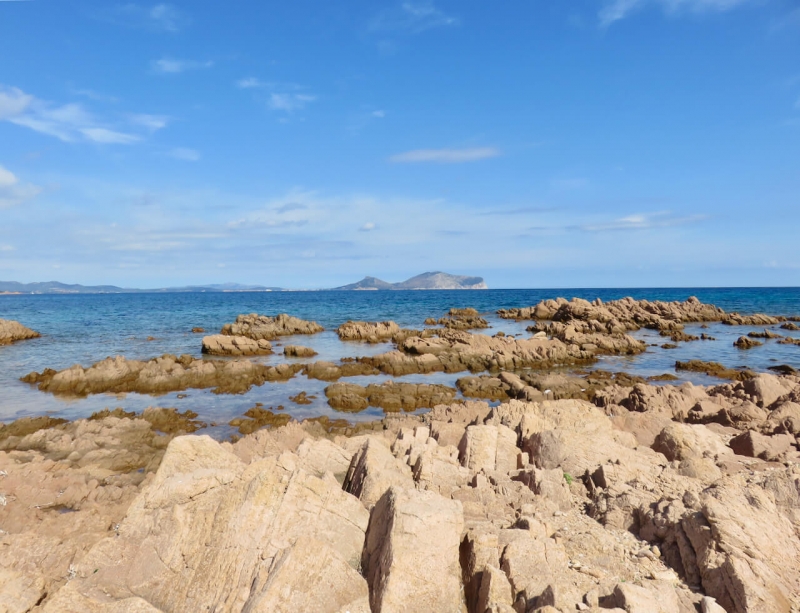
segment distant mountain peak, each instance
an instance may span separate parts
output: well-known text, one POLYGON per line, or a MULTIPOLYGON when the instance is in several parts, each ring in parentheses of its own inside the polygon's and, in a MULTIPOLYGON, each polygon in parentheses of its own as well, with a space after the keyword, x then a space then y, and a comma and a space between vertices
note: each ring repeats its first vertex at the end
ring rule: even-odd
POLYGON ((483 278, 474 276, 466 276, 454 275, 438 271, 433 272, 426 272, 399 283, 389 283, 375 277, 368 276, 358 282, 333 289, 340 290, 438 290, 449 289, 488 289, 483 278))

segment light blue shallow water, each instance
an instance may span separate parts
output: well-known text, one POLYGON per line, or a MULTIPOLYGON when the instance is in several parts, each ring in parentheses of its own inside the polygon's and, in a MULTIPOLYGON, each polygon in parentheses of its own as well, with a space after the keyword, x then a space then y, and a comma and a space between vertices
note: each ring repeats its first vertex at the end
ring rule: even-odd
MULTIPOLYGON (((481 311, 493 327, 487 332, 523 333, 529 322, 504 321, 495 316, 496 309, 529 306, 547 298, 561 297, 610 300, 628 296, 657 300, 683 300, 692 295, 730 311, 800 316, 800 288, 692 288, 688 289, 596 289, 452 291, 216 293, 77 295, 0 295, 0 318, 16 320, 42 333, 42 338, 0 347, 0 422, 26 415, 51 414, 74 420, 106 407, 140 411, 149 406, 168 406, 197 411, 204 420, 224 423, 261 401, 266 407, 280 405, 297 418, 320 415, 341 416, 327 406, 322 389, 328 384, 300 376, 286 383, 266 384, 242 395, 220 396, 199 390, 189 390, 183 399, 176 393, 155 397, 131 394, 121 397, 102 395, 73 401, 56 398, 19 381, 24 374, 49 368, 61 369, 77 363, 88 366, 113 354, 142 360, 166 353, 199 355, 202 335, 190 333, 196 325, 213 334, 241 313, 275 314, 284 312, 320 323, 327 331, 316 335, 285 338, 282 343, 312 346, 320 355, 316 358, 335 361, 342 357, 371 355, 392 349, 390 344, 341 343, 333 330, 347 319, 373 321, 392 319, 404 327, 420 328, 427 317, 443 315, 450 307, 473 307, 481 311), (302 390, 319 397, 311 406, 296 406, 287 399, 302 390)), ((706 332, 718 340, 684 343, 676 350, 663 350, 655 346, 639 357, 602 357, 597 367, 647 376, 674 371, 675 360, 700 359, 763 370, 774 364, 788 364, 800 369, 800 347, 767 341, 764 346, 743 352, 732 347, 733 340, 753 329, 712 324, 706 332)), ((403 378, 409 381, 452 384, 459 375, 434 374, 403 378)), ((654 332, 644 330, 635 334, 650 343, 663 344, 666 340, 654 332)), ((719 382, 700 375, 676 373, 685 380, 701 383, 719 382)), ((374 419, 382 414, 379 409, 370 409, 347 419, 374 419)), ((277 350, 276 354, 259 359, 268 364, 286 360, 277 350)), ((387 377, 353 378, 360 383, 381 381, 387 377)), ((700 327, 689 325, 686 332, 700 334, 700 327)), ((225 427, 211 431, 223 435, 225 427)))

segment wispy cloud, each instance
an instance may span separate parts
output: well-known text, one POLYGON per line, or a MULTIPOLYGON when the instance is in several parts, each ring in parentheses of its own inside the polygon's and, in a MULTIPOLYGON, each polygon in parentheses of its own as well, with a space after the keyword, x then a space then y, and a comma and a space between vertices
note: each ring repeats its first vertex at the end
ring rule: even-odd
POLYGON ((192 70, 206 69, 210 68, 214 65, 213 61, 199 61, 164 57, 160 59, 151 61, 151 67, 153 71, 159 74, 177 74, 192 70))
POLYGON ((20 89, 14 87, 6 89, 0 88, 0 120, 7 119, 21 115, 31 104, 34 100, 33 96, 26 94, 20 89))
POLYGON ((21 184, 18 179, 13 173, 0 165, 0 209, 7 208, 18 205, 36 196, 41 192, 41 188, 31 184, 21 184))
POLYGON ((169 156, 179 160, 186 161, 195 162, 201 160, 201 154, 197 150, 189 148, 180 147, 170 150, 168 153, 169 156))
POLYGON ((608 222, 590 223, 565 227, 569 229, 574 229, 589 232, 600 232, 634 230, 657 228, 663 228, 684 225, 699 222, 707 219, 707 216, 698 214, 682 216, 672 214, 669 210, 655 213, 640 213, 618 218, 608 222))
POLYGON ((635 11, 644 9, 650 6, 660 6, 666 13, 678 13, 684 11, 699 13, 706 12, 724 12, 758 0, 608 0, 599 12, 600 25, 605 27, 628 16, 635 11))
POLYGON ((130 121, 135 124, 143 127, 152 132, 154 132, 164 128, 169 124, 170 118, 162 115, 142 114, 134 114, 130 116, 130 121))
POLYGON ((95 16, 100 20, 122 26, 137 29, 141 29, 157 32, 177 33, 190 23, 188 16, 171 4, 163 3, 152 5, 147 5, 132 3, 126 3, 106 8, 95 16))
POLYGON ((494 209, 478 213, 478 215, 488 216, 525 215, 533 213, 539 213, 552 212, 558 210, 558 207, 542 206, 526 206, 528 207, 523 207, 500 209, 494 209))
POLYGON ((316 100, 316 96, 306 94, 288 93, 271 93, 268 102, 268 107, 273 110, 286 112, 290 113, 303 108, 308 104, 316 100))
POLYGON ((155 115, 135 114, 129 115, 123 126, 119 127, 99 120, 80 104, 72 103, 60 105, 41 100, 16 88, 4 88, 0 87, 0 119, 59 139, 65 142, 74 142, 87 141, 102 144, 132 144, 142 140, 144 135, 136 133, 136 128, 140 131, 144 128, 151 133, 166 126, 166 118, 155 115))
POLYGON ((389 158, 390 162, 399 163, 460 163, 476 161, 496 157, 501 155, 500 149, 492 147, 482 147, 478 148, 444 149, 424 149, 414 150, 394 155, 389 158))
POLYGON ((433 28, 458 25, 459 20, 455 17, 446 14, 432 4, 424 2, 420 3, 404 2, 397 8, 385 10, 375 17, 369 25, 369 30, 374 32, 387 31, 396 31, 412 33, 416 34, 433 28))
POLYGON ((374 222, 366 222, 366 223, 362 225, 359 229, 359 231, 364 232, 369 232, 375 230, 377 226, 374 222))

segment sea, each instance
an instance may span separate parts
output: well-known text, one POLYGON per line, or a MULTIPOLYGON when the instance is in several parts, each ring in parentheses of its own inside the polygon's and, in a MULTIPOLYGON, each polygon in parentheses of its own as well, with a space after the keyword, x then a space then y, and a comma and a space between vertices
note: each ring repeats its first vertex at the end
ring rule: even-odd
MULTIPOLYGON (((338 361, 342 357, 368 356, 391 350, 393 345, 339 341, 334 329, 347 320, 377 321, 394 320, 402 327, 421 328, 426 317, 441 317, 452 307, 475 307, 492 327, 479 333, 529 335, 524 329, 533 322, 506 321, 496 316, 497 309, 531 306, 542 300, 557 297, 612 300, 628 296, 638 299, 681 301, 693 296, 731 312, 800 316, 800 288, 625 288, 617 289, 529 289, 405 291, 306 291, 33 295, 0 295, 0 318, 15 320, 41 333, 41 338, 0 346, 0 423, 26 416, 47 415, 73 420, 106 408, 139 412, 151 406, 192 410, 211 426, 203 432, 225 439, 233 432, 227 423, 258 403, 286 412, 299 419, 324 415, 354 421, 379 419, 383 411, 374 407, 357 414, 340 414, 328 406, 323 389, 329 384, 299 375, 286 383, 267 383, 240 395, 216 395, 207 390, 191 390, 156 396, 133 394, 106 394, 80 398, 59 398, 20 381, 24 375, 47 368, 62 369, 75 364, 89 366, 115 354, 142 360, 166 354, 201 356, 201 334, 192 333, 193 327, 203 327, 207 334, 218 333, 223 325, 244 313, 271 315, 286 313, 321 324, 326 332, 280 339, 273 355, 250 359, 272 364, 293 360, 283 356, 280 345, 297 344, 312 347, 320 354, 314 360, 338 361), (315 398, 310 405, 296 405, 288 399, 303 390, 315 398)), ((746 367, 760 372, 784 363, 800 370, 800 345, 781 345, 772 340, 745 352, 732 346, 738 337, 758 328, 712 324, 702 331, 718 340, 681 343, 677 349, 664 350, 659 346, 669 340, 647 329, 632 333, 651 345, 645 353, 635 356, 609 356, 598 359, 595 368, 646 376, 670 373, 695 384, 713 385, 721 382, 701 374, 675 371, 675 360, 713 360, 730 367, 746 367)), ((454 385, 456 379, 469 373, 402 376, 403 381, 454 385)), ((364 385, 387 380, 389 376, 351 377, 347 381, 364 385)), ((700 325, 689 324, 685 331, 700 335, 700 325)), ((800 337, 800 333, 778 330, 781 334, 800 337)))

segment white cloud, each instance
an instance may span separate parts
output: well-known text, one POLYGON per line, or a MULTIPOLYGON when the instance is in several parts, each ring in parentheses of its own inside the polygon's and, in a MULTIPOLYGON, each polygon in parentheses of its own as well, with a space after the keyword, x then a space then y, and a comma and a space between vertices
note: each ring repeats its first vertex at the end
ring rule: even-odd
POLYGON ((608 26, 615 22, 624 18, 634 11, 657 5, 661 7, 666 13, 677 13, 681 11, 687 11, 699 13, 704 12, 723 12, 757 0, 608 0, 599 13, 600 22, 602 26, 608 26))
POLYGON ((146 114, 135 114, 130 116, 130 121, 135 124, 139 125, 153 132, 164 128, 168 125, 170 118, 166 116, 146 114))
POLYGON ((381 110, 374 110, 376 111, 372 111, 371 116, 377 118, 385 118, 386 114, 385 111, 381 110))
POLYGON ((80 131, 87 140, 102 144, 131 144, 140 141, 141 137, 135 135, 127 134, 104 128, 81 128, 80 131))
POLYGON ((258 78, 251 77, 241 79, 236 82, 237 87, 244 89, 257 88, 263 87, 265 84, 261 82, 258 78))
POLYGON ((33 100, 33 96, 26 94, 18 88, 0 88, 0 120, 11 118, 20 115, 26 110, 33 100))
MULTIPOLYGON (((60 105, 41 100, 16 88, 0 88, 0 119, 59 139, 65 142, 93 142, 103 144, 131 144, 143 140, 142 135, 128 131, 99 120, 79 103, 72 103, 60 105)), ((135 114, 128 116, 127 128, 134 126, 147 129, 150 133, 167 125, 167 118, 155 115, 135 114)))
POLYGON ((211 67, 215 64, 211 61, 203 61, 205 62, 190 60, 167 58, 165 57, 151 62, 151 66, 154 72, 162 74, 178 74, 189 70, 206 69, 211 67))
POLYGON ((173 32, 178 31, 181 19, 181 15, 174 6, 167 4, 159 4, 152 7, 148 12, 149 17, 153 24, 164 31, 173 32))
POLYGON ((432 28, 457 25, 460 20, 446 14, 432 4, 427 2, 416 3, 404 2, 399 8, 383 11, 369 25, 370 31, 403 31, 411 33, 419 33, 432 28))
POLYGON ((359 231, 366 232, 372 231, 376 228, 376 224, 373 222, 368 222, 359 228, 359 231))
POLYGON ((568 227, 568 229, 576 229, 588 232, 599 232, 629 230, 635 230, 670 227, 689 224, 705 220, 708 216, 702 215, 696 215, 677 216, 668 211, 646 214, 634 214, 616 219, 609 222, 591 223, 568 227))
POLYGON ((41 188, 31 184, 21 185, 19 180, 13 173, 0 165, 0 209, 7 208, 18 205, 36 196, 41 192, 41 188))
POLYGON ((394 155, 389 158, 390 162, 403 163, 417 163, 422 162, 445 163, 459 163, 475 161, 499 156, 502 153, 497 149, 493 147, 483 147, 481 148, 443 149, 426 149, 414 150, 394 155))
POLYGON ((291 112, 304 108, 309 103, 314 101, 316 97, 312 95, 289 93, 272 93, 269 98, 268 105, 272 110, 291 112))
POLYGON ((195 149, 179 147, 171 150, 168 155, 176 159, 192 162, 200 160, 201 154, 195 149))
POLYGON ((10 245, 3 244, 5 245, 0 245, 0 251, 7 252, 15 251, 15 247, 14 247, 10 245))

